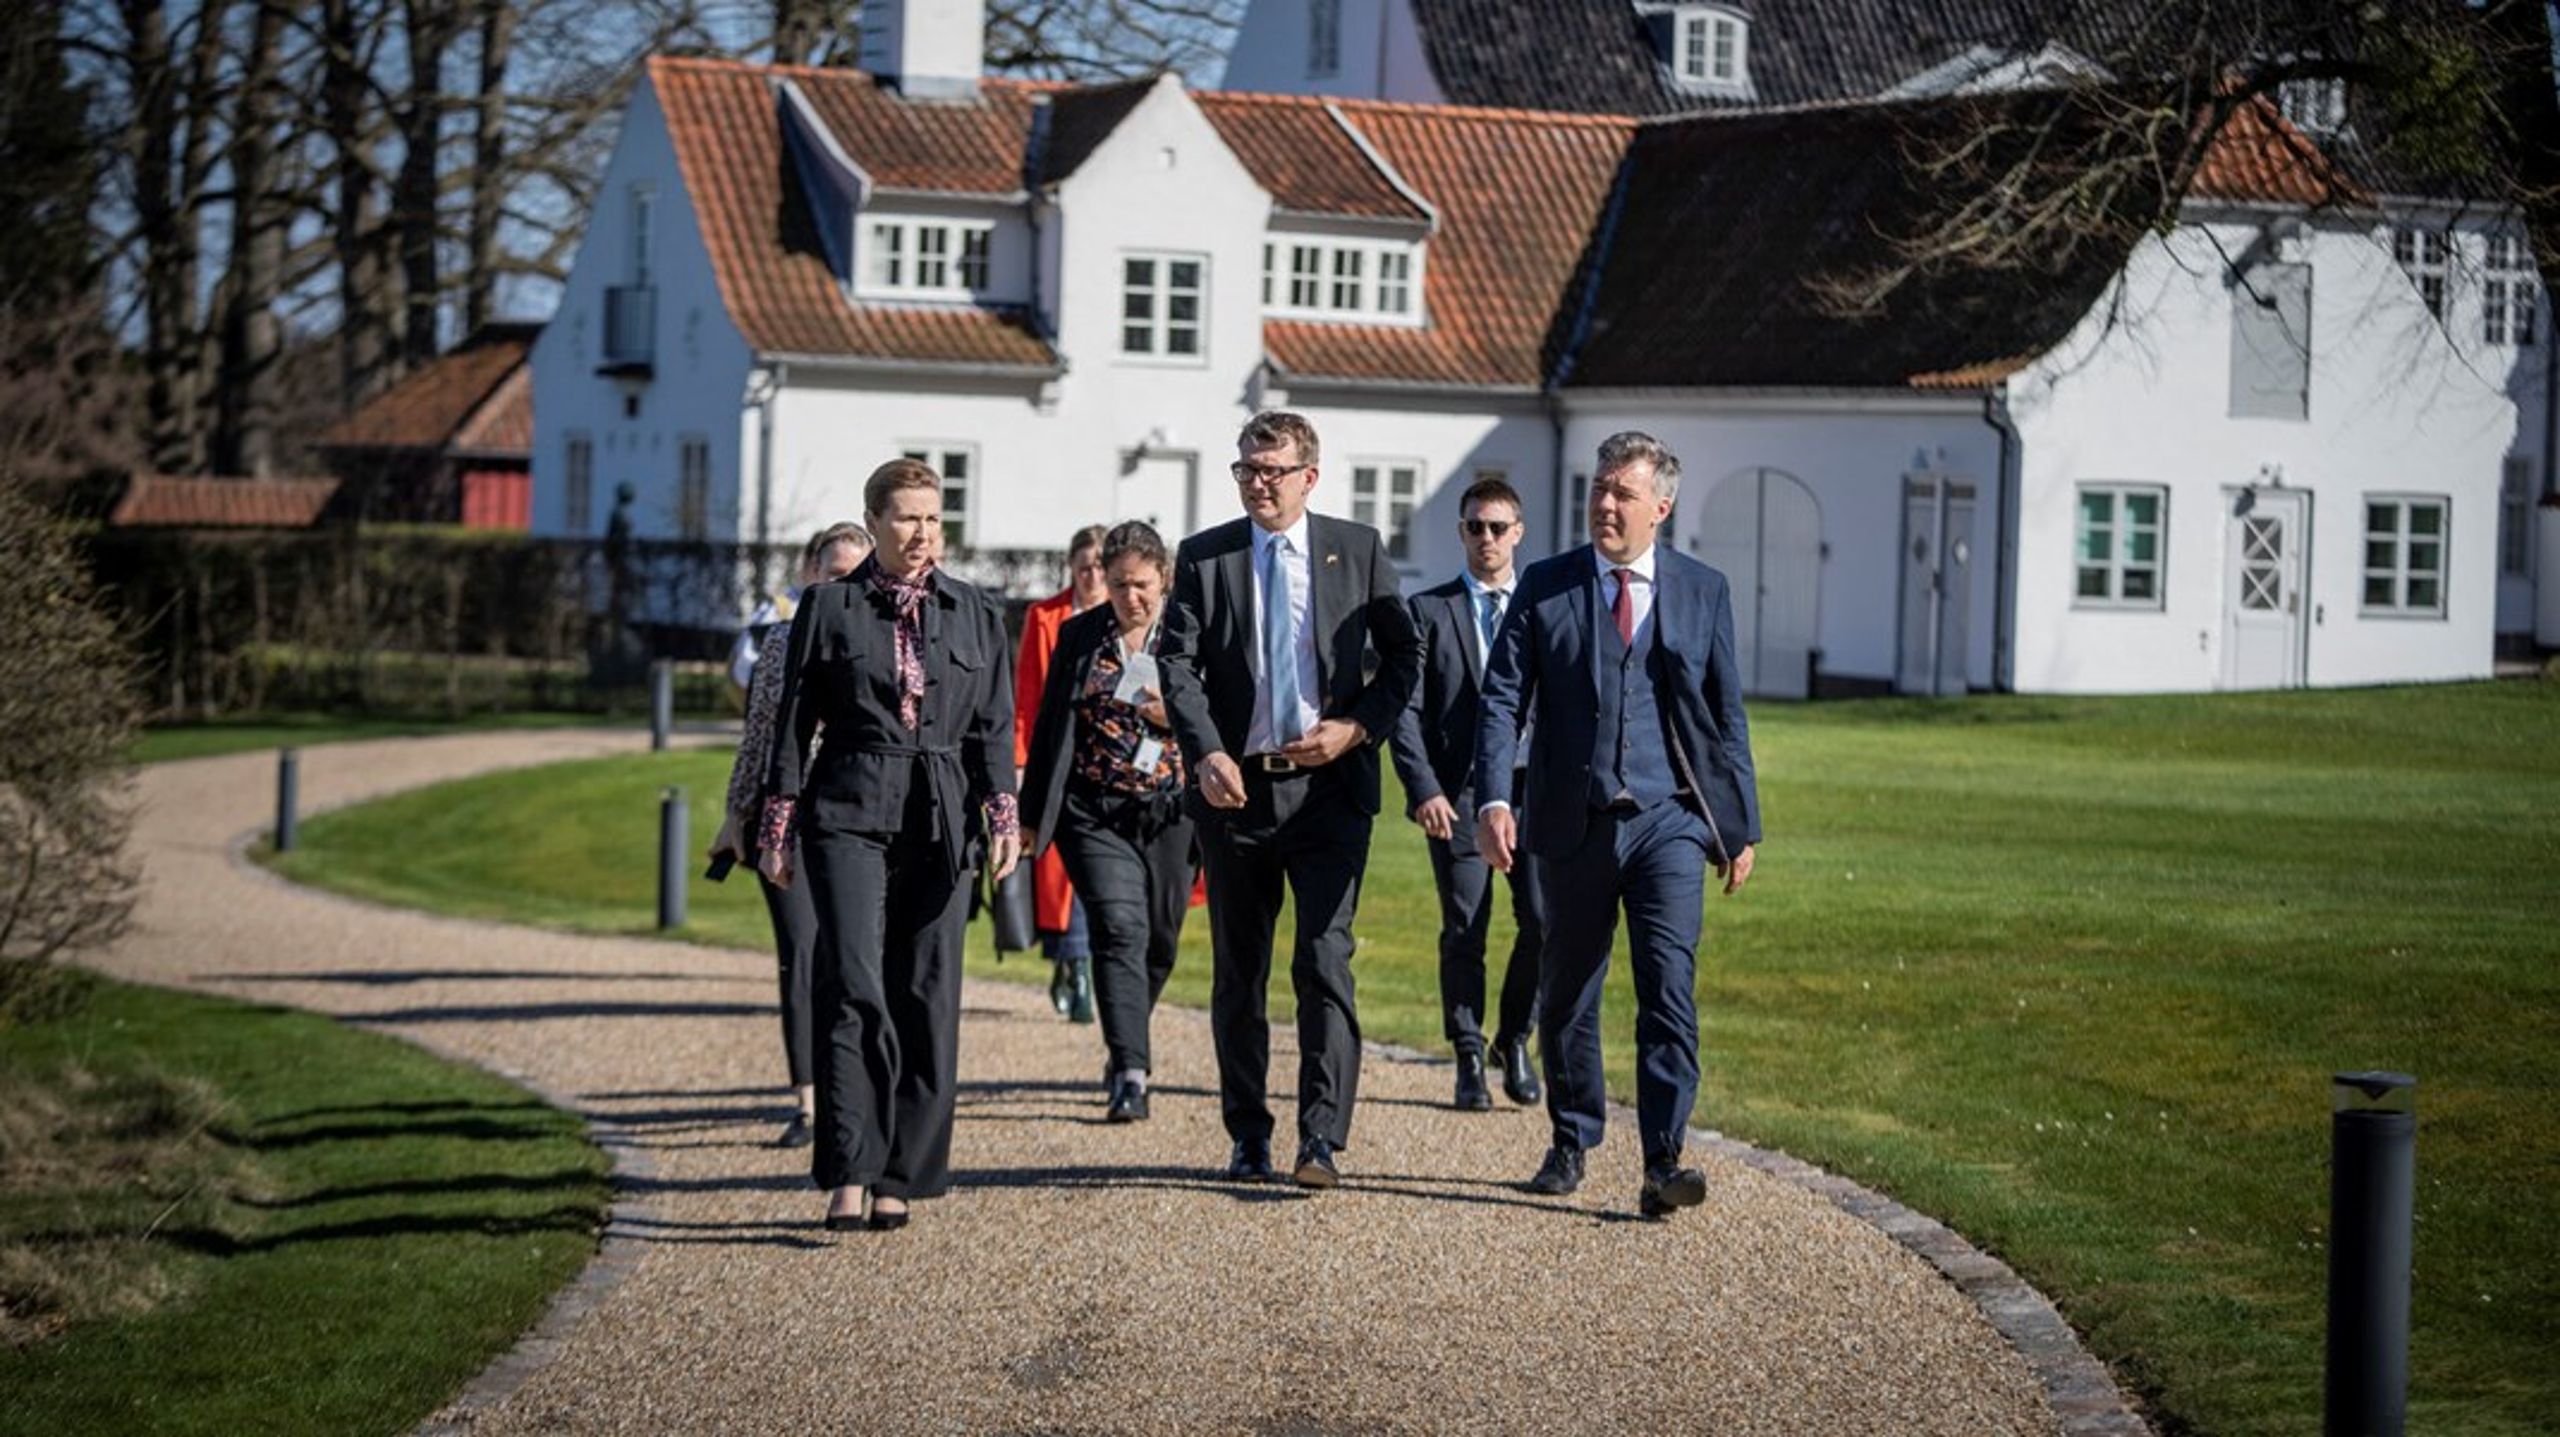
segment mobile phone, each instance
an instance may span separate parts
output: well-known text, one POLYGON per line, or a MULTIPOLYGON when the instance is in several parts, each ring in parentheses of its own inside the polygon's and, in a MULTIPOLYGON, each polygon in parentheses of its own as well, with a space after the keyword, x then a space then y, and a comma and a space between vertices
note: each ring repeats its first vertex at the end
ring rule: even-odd
POLYGON ((728 850, 724 850, 711 859, 710 863, 703 876, 707 880, 715 883, 724 882, 736 863, 736 855, 728 850))

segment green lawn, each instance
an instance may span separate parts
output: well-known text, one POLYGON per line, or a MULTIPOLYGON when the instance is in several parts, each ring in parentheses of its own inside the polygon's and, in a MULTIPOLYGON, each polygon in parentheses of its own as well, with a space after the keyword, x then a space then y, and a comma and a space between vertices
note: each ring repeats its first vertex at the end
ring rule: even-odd
POLYGON ((497 1078, 314 1015, 108 983, 81 1013, 0 1032, 0 1331, 0 1433, 398 1433, 412 1428, 513 1342, 593 1253, 608 1197, 604 1157, 586 1141, 579 1121, 497 1078))
POLYGON ((145 729, 130 753, 131 762, 139 765, 290 746, 305 747, 337 742, 484 730, 603 726, 617 721, 600 714, 553 712, 516 712, 478 715, 455 719, 343 716, 320 714, 263 715, 198 723, 157 725, 145 729))
MULTIPOLYGON (((2560 869, 2560 683, 2527 683, 2339 693, 2093 700, 2010 698, 1763 708, 1756 731, 1770 844, 1744 898, 1711 901, 1700 983, 1708 1075, 1700 1120, 1848 1174, 1944 1218, 2042 1286, 2175 1431, 2311 1433, 2320 1424, 2328 1074, 2344 1068, 2405 1068, 2422 1078, 2412 1430, 2475 1433, 2541 1432, 2560 1403, 2560 1251, 2547 1227, 2560 1174, 2560 971, 2552 964, 2560 869)), ((392 902, 582 928, 641 932, 651 922, 655 804, 662 785, 686 785, 699 838, 708 841, 726 758, 703 753, 624 758, 465 781, 311 821, 287 873, 392 902)), ((1359 927, 1363 1025, 1377 1037, 1438 1048, 1432 896, 1420 836, 1400 819, 1381 825, 1359 927)), ((694 937, 762 948, 766 919, 750 886, 694 886, 694 937)), ((1194 922, 1170 997, 1198 1006, 1208 990, 1204 925, 1194 922)), ((1608 1012, 1613 1084, 1628 1089, 1630 1010, 1621 964, 1608 1012)), ((975 971, 1032 979, 1037 966, 980 957, 975 971)))

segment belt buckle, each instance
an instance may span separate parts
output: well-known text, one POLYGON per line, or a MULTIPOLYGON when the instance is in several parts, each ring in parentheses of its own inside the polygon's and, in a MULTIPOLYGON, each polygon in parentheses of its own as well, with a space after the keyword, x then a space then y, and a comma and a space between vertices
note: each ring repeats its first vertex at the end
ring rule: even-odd
POLYGON ((1254 756, 1262 772, 1273 774, 1291 774, 1299 771, 1301 767, 1297 762, 1275 752, 1267 752, 1254 756))

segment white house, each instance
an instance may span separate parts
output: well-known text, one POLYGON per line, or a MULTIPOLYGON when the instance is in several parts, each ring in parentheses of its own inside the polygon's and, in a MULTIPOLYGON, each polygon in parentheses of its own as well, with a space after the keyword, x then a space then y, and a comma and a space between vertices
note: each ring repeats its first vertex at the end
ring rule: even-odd
MULTIPOLYGON (((536 351, 536 532, 594 532, 616 483, 634 485, 642 533, 784 541, 856 510, 862 477, 893 452, 922 453, 947 473, 954 541, 972 550, 1057 549, 1078 524, 1140 516, 1180 534, 1236 513, 1223 470, 1237 422, 1267 404, 1308 412, 1325 440, 1317 507, 1379 525, 1417 585, 1456 567, 1455 496, 1477 475, 1501 472, 1527 497, 1533 555, 1577 542, 1587 457, 1616 428, 1652 429, 1688 461, 1674 538, 1734 574, 1754 689, 2130 691, 2457 678, 2490 671, 2505 480, 2542 453, 2517 425, 2519 357, 2548 353, 2539 291, 2505 291, 2509 330, 2529 315, 2539 344, 2483 349, 2469 316, 2484 294, 2397 232, 2272 111, 2234 133, 2167 238, 2127 238, 2043 275, 1932 279, 1869 316, 1834 315, 1805 285, 1818 268, 1853 263, 1923 191, 1902 136, 1973 123, 1997 94, 1639 118, 1185 89, 1173 79, 1077 89, 979 78, 959 34, 886 24, 869 73, 657 59, 640 85, 559 312, 536 351)), ((1342 67, 1382 34, 1372 79, 1411 71, 1395 16, 1423 16, 1427 0, 1345 1, 1342 67)))

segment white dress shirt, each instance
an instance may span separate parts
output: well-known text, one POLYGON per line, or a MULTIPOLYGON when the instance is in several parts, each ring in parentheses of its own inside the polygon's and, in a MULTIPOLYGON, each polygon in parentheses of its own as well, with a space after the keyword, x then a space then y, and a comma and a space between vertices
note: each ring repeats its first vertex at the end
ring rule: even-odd
POLYGON ((1247 754, 1274 752, 1281 746, 1272 734, 1269 676, 1263 672, 1265 652, 1264 629, 1272 609, 1263 579, 1268 548, 1284 540, 1288 541, 1282 556, 1296 617, 1299 718, 1299 733, 1312 730, 1320 715, 1316 645, 1312 608, 1312 568, 1310 554, 1310 518, 1303 512, 1293 526, 1276 534, 1254 525, 1252 536, 1252 569, 1256 620, 1253 659, 1257 679, 1255 701, 1245 747, 1247 754))
POLYGON ((1476 671, 1480 680, 1490 659, 1490 645, 1485 638, 1482 621, 1483 596, 1488 593, 1496 594, 1493 629, 1498 633, 1507 613, 1509 602, 1517 583, 1518 574, 1515 568, 1511 584, 1497 589, 1479 580, 1471 570, 1462 569, 1460 576, 1468 595, 1468 619, 1479 640, 1476 671))
POLYGON ((1639 644, 1643 641, 1654 603, 1656 547, 1648 546, 1646 550, 1625 565, 1614 564, 1595 547, 1592 551, 1600 579, 1601 599, 1599 622, 1613 626, 1618 584, 1614 571, 1623 566, 1633 574, 1633 593, 1634 641, 1639 644))

